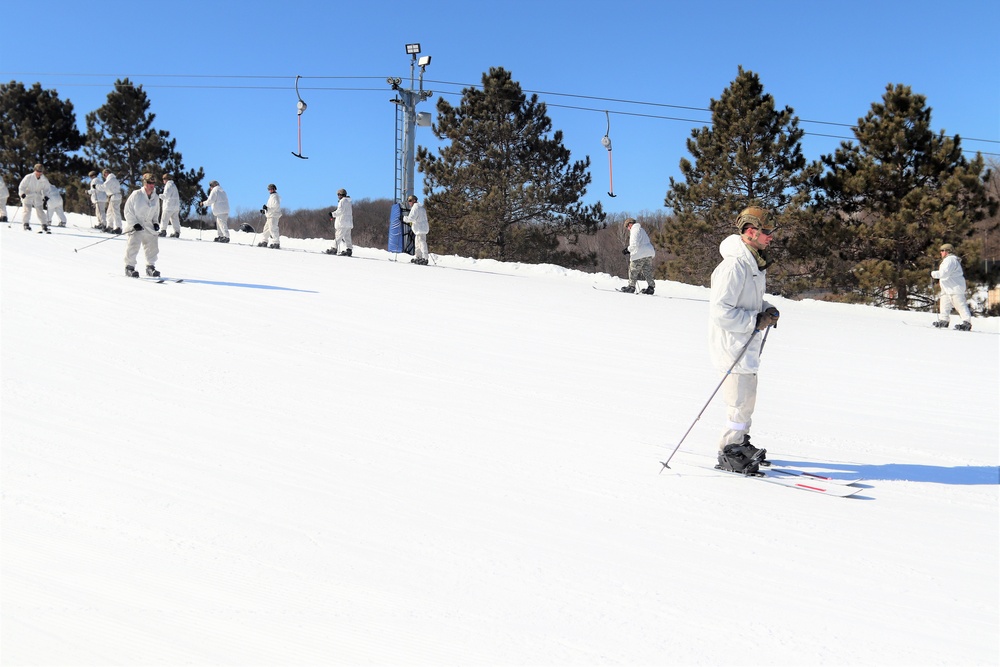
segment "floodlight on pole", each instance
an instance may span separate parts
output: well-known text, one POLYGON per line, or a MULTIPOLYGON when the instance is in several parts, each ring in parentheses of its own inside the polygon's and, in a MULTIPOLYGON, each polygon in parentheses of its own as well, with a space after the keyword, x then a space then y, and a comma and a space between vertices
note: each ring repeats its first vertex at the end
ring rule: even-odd
POLYGON ((416 85, 415 69, 418 65, 418 56, 421 52, 421 45, 417 43, 405 44, 406 53, 411 56, 410 71, 411 79, 409 88, 403 88, 399 77, 388 77, 387 82, 397 95, 391 102, 398 105, 399 111, 397 117, 398 126, 397 141, 397 195, 401 201, 406 201, 409 195, 414 195, 415 157, 415 130, 417 126, 430 126, 430 113, 420 114, 419 119, 416 110, 417 104, 431 97, 434 93, 423 88, 423 79, 426 67, 431 63, 431 56, 423 56, 419 58, 419 89, 416 85))

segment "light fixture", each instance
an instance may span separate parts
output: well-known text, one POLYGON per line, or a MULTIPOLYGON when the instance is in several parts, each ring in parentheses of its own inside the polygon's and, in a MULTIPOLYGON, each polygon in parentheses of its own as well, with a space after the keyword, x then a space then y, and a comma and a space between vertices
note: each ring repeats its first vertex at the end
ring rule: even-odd
POLYGON ((424 67, 428 66, 431 62, 432 57, 429 55, 427 56, 423 56, 419 58, 418 62, 418 66, 424 67))
POLYGON ((419 43, 405 44, 406 53, 410 55, 415 55, 421 53, 421 48, 419 43))

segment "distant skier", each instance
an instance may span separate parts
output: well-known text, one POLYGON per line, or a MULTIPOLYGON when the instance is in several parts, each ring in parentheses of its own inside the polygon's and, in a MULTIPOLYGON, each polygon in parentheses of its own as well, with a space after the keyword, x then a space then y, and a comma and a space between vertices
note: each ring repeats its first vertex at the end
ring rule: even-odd
POLYGON ((338 207, 329 214, 334 221, 335 235, 334 246, 324 252, 328 254, 352 257, 352 246, 351 236, 353 225, 353 215, 352 202, 345 189, 341 188, 337 193, 338 201, 338 207))
POLYGON ((410 209, 403 221, 411 226, 415 239, 415 256, 410 262, 421 265, 427 265, 429 256, 427 241, 427 235, 429 230, 429 226, 426 211, 423 205, 419 203, 415 195, 410 195, 407 200, 410 209))
POLYGON ((947 243, 940 246, 939 251, 942 259, 939 269, 931 272, 932 278, 940 281, 941 294, 940 298, 939 319, 934 323, 935 327, 947 328, 950 323, 950 315, 953 308, 959 312, 962 322, 954 326, 956 330, 971 331, 971 314, 966 297, 967 286, 960 260, 954 253, 952 244, 947 243))
POLYGON ((159 237, 163 237, 167 236, 168 230, 172 226, 174 232, 170 234, 171 238, 180 238, 180 224, 179 220, 180 202, 178 190, 171 174, 163 174, 162 178, 163 184, 163 191, 159 196, 161 203, 161 211, 159 237))
POLYGON ((1 175, 0 178, 0 222, 8 222, 6 210, 9 197, 9 190, 1 175))
POLYGON ((722 395, 727 407, 727 421, 719 442, 719 465, 725 469, 743 472, 748 467, 763 463, 767 452, 750 444, 749 432, 756 400, 758 370, 763 336, 754 334, 777 324, 779 311, 763 299, 766 287, 766 269, 770 263, 766 255, 767 246, 771 243, 776 228, 770 223, 770 212, 758 207, 748 207, 739 214, 736 225, 740 233, 731 235, 721 242, 719 249, 723 259, 711 275, 709 341, 713 363, 720 372, 728 373, 722 385, 722 395))
POLYGON ((634 293, 637 281, 641 279, 646 281, 647 287, 640 292, 652 295, 655 289, 655 283, 653 275, 653 260, 655 256, 655 250, 646 232, 634 218, 627 218, 622 225, 629 234, 628 246, 623 250, 623 254, 629 257, 629 266, 628 285, 621 288, 621 292, 634 293))
POLYGON ((125 220, 130 229, 125 254, 125 272, 127 276, 138 278, 140 274, 135 269, 135 264, 141 244, 146 260, 146 275, 150 277, 159 277, 160 273, 154 265, 158 257, 158 232, 159 200, 156 190, 156 182, 153 174, 147 173, 142 175, 142 186, 130 195, 125 205, 125 220))
POLYGON ((48 220, 51 225, 58 217, 58 227, 66 227, 67 223, 67 218, 64 211, 64 202, 62 194, 59 188, 55 185, 51 185, 47 198, 46 206, 48 214, 48 220))
POLYGON ((269 247, 273 249, 280 249, 279 221, 282 214, 281 209, 281 199, 277 191, 276 185, 272 183, 267 186, 269 196, 267 202, 261 209, 261 213, 265 216, 266 222, 262 234, 262 241, 258 243, 258 247, 269 247), (268 242, 269 237, 272 242, 269 246, 268 242))
POLYGON ((18 192, 22 201, 23 211, 23 229, 31 231, 30 219, 33 210, 40 220, 43 232, 49 233, 47 216, 44 207, 44 199, 48 196, 51 186, 44 174, 44 168, 42 164, 34 164, 33 172, 26 175, 19 184, 18 192))
POLYGON ((104 182, 102 176, 96 171, 89 171, 90 183, 90 187, 88 191, 91 201, 94 206, 96 222, 94 228, 102 231, 106 231, 106 212, 108 201, 107 193, 104 189, 104 182))
POLYGON ((213 241, 224 243, 229 243, 230 239, 228 227, 228 220, 230 209, 227 195, 220 185, 218 181, 213 180, 209 182, 210 191, 207 199, 200 204, 204 207, 211 206, 213 214, 216 220, 218 235, 213 241))
POLYGON ((106 232, 117 234, 122 234, 122 215, 121 210, 122 202, 121 185, 115 174, 111 170, 106 168, 102 173, 104 181, 104 189, 108 198, 106 214, 106 232))

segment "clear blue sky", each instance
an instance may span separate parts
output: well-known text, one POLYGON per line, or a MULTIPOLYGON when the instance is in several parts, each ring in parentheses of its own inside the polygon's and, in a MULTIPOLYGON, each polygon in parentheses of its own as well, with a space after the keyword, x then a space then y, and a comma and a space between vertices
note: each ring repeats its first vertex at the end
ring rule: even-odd
MULTIPOLYGON (((86 114, 103 105, 115 79, 127 76, 147 90, 157 129, 169 131, 189 168, 203 166, 208 179, 220 180, 235 207, 256 210, 267 198, 266 184, 276 182, 286 208, 319 208, 336 203, 335 190, 344 186, 355 199, 393 196, 394 112, 386 76, 410 77, 404 44, 417 41, 432 59, 424 85, 436 94, 417 108, 434 114, 439 95, 457 105, 462 87, 476 85, 491 66, 505 66, 526 91, 537 91, 575 160, 591 156, 593 181, 585 201, 601 201, 609 212, 661 211, 670 176, 677 177, 691 129, 708 124, 707 106, 733 81, 739 65, 755 72, 779 106, 792 106, 808 133, 803 145, 808 160, 834 151, 853 123, 880 100, 888 83, 902 83, 928 98, 934 129, 963 136, 965 147, 1000 157, 1000 63, 996 41, 1000 4, 994 0, 805 2, 801 1, 546 0, 481 3, 464 0, 336 3, 311 0, 142 3, 107 1, 96 5, 59 0, 33 9, 6 32, 0 57, 0 78, 51 88, 73 103, 82 129, 86 114), (295 75, 308 108, 302 118, 302 150, 309 160, 297 160, 295 75), (600 142, 607 129, 606 110, 611 112, 615 199, 609 198, 608 154, 600 142)), ((418 128, 418 145, 438 146, 430 128, 418 128)))

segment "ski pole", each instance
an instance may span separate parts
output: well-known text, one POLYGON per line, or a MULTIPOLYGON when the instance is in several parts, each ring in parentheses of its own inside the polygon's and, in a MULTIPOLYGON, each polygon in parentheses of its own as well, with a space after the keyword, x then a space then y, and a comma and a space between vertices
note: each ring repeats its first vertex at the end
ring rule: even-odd
MULTIPOLYGON (((742 358, 747 350, 758 331, 755 329, 746 343, 711 395, 702 408, 695 419, 680 440, 666 461, 661 461, 662 467, 660 472, 669 468, 669 462, 689 434, 725 381, 742 358)), ((767 334, 765 333, 765 339, 767 334)))
MULTIPOLYGON (((74 248, 74 254, 81 250, 112 240, 117 239, 119 235, 112 235, 108 237, 96 242, 87 245, 80 248, 74 248)), ((134 230, 130 230, 123 235, 128 236, 132 234, 134 230)))

